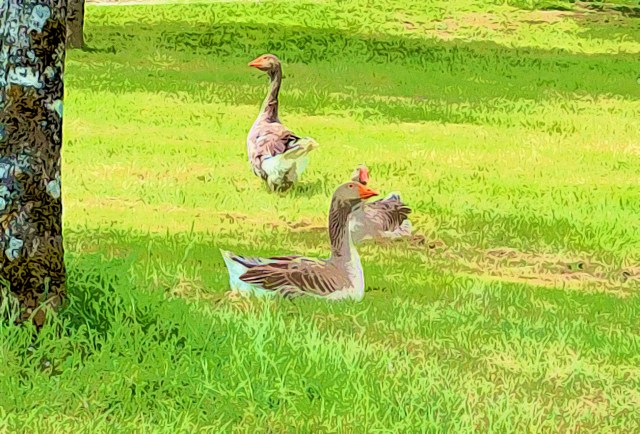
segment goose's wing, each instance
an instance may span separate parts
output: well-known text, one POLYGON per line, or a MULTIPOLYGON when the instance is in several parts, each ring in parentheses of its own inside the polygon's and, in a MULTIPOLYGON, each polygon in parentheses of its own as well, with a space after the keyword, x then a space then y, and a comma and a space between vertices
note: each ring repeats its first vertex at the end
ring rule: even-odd
POLYGON ((231 254, 231 258, 245 267, 249 269, 258 266, 265 265, 277 262, 285 262, 294 260, 301 257, 300 255, 278 256, 266 258, 244 256, 235 254, 231 254))
POLYGON ((272 157, 286 152, 295 146, 295 144, 300 138, 285 127, 281 123, 265 123, 262 127, 255 141, 255 147, 256 157, 261 161, 266 158, 272 157))
POLYGON ((281 261, 253 267, 245 272, 240 278, 244 282, 257 285, 267 290, 280 292, 283 296, 294 297, 302 294, 321 296, 326 296, 345 287, 348 283, 346 278, 333 266, 325 262, 304 258, 297 258, 290 261, 281 261))
POLYGON ((375 201, 366 204, 364 210, 365 210, 366 218, 376 223, 384 231, 392 231, 398 228, 404 221, 408 219, 409 214, 412 212, 411 208, 404 204, 398 195, 390 195, 389 197, 375 201))

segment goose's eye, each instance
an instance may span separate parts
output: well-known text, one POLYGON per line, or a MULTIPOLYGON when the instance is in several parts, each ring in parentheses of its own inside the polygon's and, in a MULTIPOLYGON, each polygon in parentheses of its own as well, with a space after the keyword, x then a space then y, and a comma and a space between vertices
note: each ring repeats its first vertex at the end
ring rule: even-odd
POLYGON ((348 188, 349 186, 349 188, 353 188, 353 184, 349 184, 348 188))

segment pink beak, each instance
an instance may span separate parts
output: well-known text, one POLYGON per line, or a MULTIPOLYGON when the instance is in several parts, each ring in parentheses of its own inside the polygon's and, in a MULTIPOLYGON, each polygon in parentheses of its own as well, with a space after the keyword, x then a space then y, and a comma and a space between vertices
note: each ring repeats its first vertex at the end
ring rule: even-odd
POLYGON ((367 184, 369 181, 369 176, 368 169, 364 168, 361 168, 360 171, 360 182, 363 184, 367 184))

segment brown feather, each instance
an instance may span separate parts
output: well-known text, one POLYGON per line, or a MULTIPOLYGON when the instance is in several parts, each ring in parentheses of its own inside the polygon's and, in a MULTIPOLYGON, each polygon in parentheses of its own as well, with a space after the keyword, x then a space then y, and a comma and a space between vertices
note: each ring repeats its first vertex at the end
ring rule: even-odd
POLYGON ((342 271, 332 264, 322 261, 305 260, 301 261, 280 262, 254 267, 246 271, 240 278, 244 282, 258 285, 266 290, 282 292, 283 291, 297 291, 303 294, 326 296, 349 285, 349 281, 342 271))
POLYGON ((366 204, 364 209, 366 217, 376 222, 383 231, 394 231, 407 219, 412 210, 398 199, 383 199, 366 204))

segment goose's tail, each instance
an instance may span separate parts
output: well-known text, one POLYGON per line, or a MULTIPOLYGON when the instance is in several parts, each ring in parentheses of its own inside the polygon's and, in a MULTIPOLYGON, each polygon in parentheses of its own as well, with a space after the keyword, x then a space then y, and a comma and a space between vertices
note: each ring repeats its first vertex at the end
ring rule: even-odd
POLYGON ((402 202, 402 200, 401 196, 399 192, 392 192, 383 199, 383 200, 394 201, 402 202))
POLYGON ((262 168, 267 175, 267 182, 272 190, 278 190, 282 191, 286 190, 296 183, 308 165, 308 157, 310 152, 319 146, 317 142, 310 138, 301 138, 288 150, 282 154, 277 155, 263 160, 262 168))
POLYGON ((298 139, 293 146, 283 154, 283 157, 288 160, 295 160, 307 155, 313 150, 318 148, 319 144, 315 140, 308 137, 298 139))
POLYGON ((220 252, 227 268, 229 276, 229 283, 231 291, 253 291, 255 288, 239 279, 249 268, 243 264, 241 258, 229 251, 220 249, 220 252))
POLYGON ((409 219, 405 219, 397 229, 397 233, 401 236, 410 236, 413 230, 411 221, 409 219))

